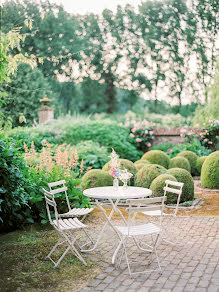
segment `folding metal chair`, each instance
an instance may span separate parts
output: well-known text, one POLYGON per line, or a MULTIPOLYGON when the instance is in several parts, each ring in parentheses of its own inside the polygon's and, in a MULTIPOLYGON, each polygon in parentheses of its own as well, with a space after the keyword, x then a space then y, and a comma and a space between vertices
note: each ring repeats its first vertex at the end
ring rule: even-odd
MULTIPOLYGON (((168 213, 163 212, 164 217, 165 216, 168 216, 173 219, 168 221, 170 222, 165 227, 162 223, 162 231, 161 238, 165 241, 171 244, 176 244, 176 242, 170 241, 166 239, 163 238, 163 234, 164 234, 168 237, 172 237, 169 233, 167 229, 171 224, 174 217, 176 217, 178 210, 179 205, 182 192, 182 189, 184 185, 184 183, 167 180, 165 182, 166 186, 164 188, 164 196, 167 196, 167 192, 177 196, 177 201, 175 206, 173 207, 174 211, 174 212, 170 214, 168 213)), ((159 210, 150 210, 142 212, 146 215, 151 216, 159 216, 161 215, 161 211, 159 210)))
MULTIPOLYGON (((61 180, 56 182, 48 183, 48 186, 50 190, 50 193, 54 195, 57 194, 59 194, 63 192, 65 193, 66 201, 68 209, 68 212, 60 214, 59 215, 59 216, 64 218, 81 217, 80 221, 83 222, 86 216, 94 210, 94 208, 71 208, 67 192, 66 182, 65 180, 61 180)), ((85 244, 92 243, 92 244, 94 243, 90 236, 89 235, 85 229, 84 231, 90 242, 88 242, 85 244)))
POLYGON ((48 216, 50 223, 56 230, 59 234, 60 238, 47 256, 46 259, 47 259, 51 260, 54 265, 55 269, 60 263, 69 250, 71 250, 74 255, 87 266, 87 264, 76 248, 75 245, 80 246, 77 242, 77 236, 74 236, 74 233, 79 230, 84 230, 87 226, 85 225, 76 218, 62 219, 60 217, 58 213, 56 203, 54 197, 54 195, 44 189, 43 190, 46 203, 46 207, 48 216), (66 249, 60 258, 55 262, 51 257, 54 252, 58 246, 63 244, 65 243, 68 245, 66 249), (52 219, 50 209, 53 209, 55 216, 55 220, 52 219))
POLYGON ((165 199, 166 201, 166 195, 161 197, 144 199, 131 199, 126 201, 130 206, 126 209, 128 213, 128 220, 126 226, 114 226, 121 235, 121 239, 118 246, 122 246, 122 252, 119 265, 120 266, 123 255, 125 254, 125 257, 129 272, 130 276, 137 274, 150 272, 157 271, 161 272, 160 262, 158 257, 156 248, 158 239, 160 235, 161 231, 160 225, 156 225, 152 223, 148 223, 139 225, 136 225, 135 216, 136 218, 137 213, 147 211, 160 211, 160 224, 161 224, 163 212, 164 204, 165 199), (148 252, 151 256, 150 264, 152 263, 152 255, 154 252, 158 266, 158 269, 147 269, 143 271, 135 272, 131 272, 131 264, 138 264, 141 262, 130 262, 128 257, 127 248, 128 248, 127 243, 129 239, 133 239, 135 244, 140 250, 144 252, 148 252), (152 247, 145 242, 141 240, 139 244, 138 241, 140 239, 146 236, 150 236, 152 241, 152 247), (149 250, 142 247, 142 243, 143 244, 148 247, 152 248, 149 250))

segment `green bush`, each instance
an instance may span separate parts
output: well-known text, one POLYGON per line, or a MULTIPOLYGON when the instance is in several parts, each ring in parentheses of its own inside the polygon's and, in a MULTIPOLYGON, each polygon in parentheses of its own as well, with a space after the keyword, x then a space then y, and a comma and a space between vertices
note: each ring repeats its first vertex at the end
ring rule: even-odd
POLYGON ((135 165, 137 169, 137 171, 138 171, 147 164, 143 163, 138 163, 136 164, 135 165))
POLYGON ((89 166, 95 169, 102 169, 102 168, 106 163, 109 159, 109 157, 110 153, 108 151, 106 147, 100 145, 99 143, 91 141, 87 140, 89 141, 83 141, 77 144, 76 148, 78 152, 80 162, 83 158, 84 162, 84 167, 86 170, 89 166))
POLYGON ((148 164, 141 168, 137 173, 135 177, 135 181, 134 182, 135 186, 149 188, 152 182, 155 178, 161 174, 166 172, 166 170, 163 166, 156 164, 148 164))
POLYGON ((192 140, 194 141, 190 141, 190 143, 183 144, 177 145, 176 145, 170 149, 166 152, 170 158, 172 158, 176 156, 181 152, 186 150, 194 152, 197 156, 206 156, 213 152, 212 151, 201 145, 200 141, 196 140, 192 140))
POLYGON ((192 175, 196 175, 197 173, 196 166, 196 162, 198 157, 194 152, 190 151, 183 151, 178 154, 179 157, 183 157, 187 159, 188 159, 189 162, 191 167, 191 173, 192 175))
POLYGON ((66 128, 66 132, 62 137, 60 143, 75 144, 81 141, 90 140, 97 142, 102 146, 105 146, 111 153, 112 147, 120 157, 124 157, 129 160, 134 161, 140 158, 140 154, 134 145, 132 145, 130 141, 128 129, 113 122, 90 122, 83 125, 79 124, 76 124, 71 127, 66 128))
POLYGON ((94 169, 89 171, 83 176, 82 181, 82 185, 83 189, 98 187, 107 186, 112 186, 113 184, 113 177, 111 176, 106 172, 101 170, 94 169))
POLYGON ((152 148, 151 146, 149 150, 151 151, 152 150, 159 150, 164 152, 168 152, 168 150, 173 148, 175 146, 171 143, 162 143, 164 144, 158 144, 152 146, 152 148))
POLYGON ((154 164, 158 164, 168 169, 170 160, 168 156, 165 152, 158 150, 151 150, 144 154, 141 159, 143 160, 147 160, 151 163, 154 164))
POLYGON ((207 156, 201 156, 203 157, 198 157, 196 162, 196 166, 197 172, 200 176, 201 172, 202 166, 207 156))
POLYGON ((183 182, 184 184, 181 197, 180 202, 181 203, 188 201, 192 201, 194 197, 194 184, 193 179, 191 175, 187 170, 180 168, 172 168, 168 170, 167 173, 173 176, 177 179, 178 182, 183 182))
POLYGON ((216 151, 208 156, 205 160, 202 166, 201 173, 201 183, 203 187, 213 189, 219 189, 219 151, 216 151))
POLYGON ((28 171, 28 167, 24 159, 15 146, 14 141, 7 140, 3 135, 0 135, 0 200, 0 231, 7 230, 16 228, 20 226, 24 223, 33 223, 30 213, 29 199, 30 200, 29 194, 35 186, 30 179, 28 171))
POLYGON ((151 164, 148 160, 144 160, 140 159, 142 160, 138 160, 134 162, 135 165, 140 164, 151 164))
MULTIPOLYGON (((161 174, 153 180, 150 186, 150 188, 154 197, 159 197, 164 195, 164 191, 163 188, 164 188, 166 184, 165 182, 166 180, 177 181, 175 177, 169 174, 161 174)), ((175 204, 177 201, 177 196, 174 194, 167 192, 166 195, 167 195, 167 199, 166 203, 169 204, 175 204)))
POLYGON ((23 141, 29 146, 33 140, 37 151, 41 150, 43 145, 43 140, 47 140, 51 144, 66 144, 75 145, 83 141, 91 140, 91 141, 99 143, 101 146, 105 146, 110 153, 113 147, 119 156, 126 158, 132 161, 138 160, 142 154, 142 152, 138 151, 132 143, 132 139, 129 135, 129 131, 126 127, 118 125, 118 123, 110 121, 104 121, 98 122, 84 119, 84 121, 73 123, 65 123, 65 121, 60 120, 52 122, 44 126, 40 126, 36 128, 20 128, 12 130, 9 135, 18 141, 21 148, 23 149, 23 141))
MULTIPOLYGON (((120 168, 121 170, 123 169, 127 169, 128 171, 129 172, 133 174, 134 176, 137 172, 137 169, 133 162, 126 159, 119 159, 120 164, 120 168)), ((110 169, 110 162, 107 162, 104 166, 102 170, 108 172, 110 169)))
POLYGON ((179 156, 176 157, 171 159, 170 162, 169 168, 182 168, 190 172, 191 174, 191 167, 189 162, 187 158, 179 156))

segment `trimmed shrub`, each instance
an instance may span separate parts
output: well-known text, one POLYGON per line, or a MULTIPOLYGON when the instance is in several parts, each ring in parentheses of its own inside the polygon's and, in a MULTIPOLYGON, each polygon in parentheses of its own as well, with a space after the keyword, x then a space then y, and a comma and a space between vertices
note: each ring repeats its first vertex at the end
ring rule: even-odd
POLYGON ((172 158, 170 161, 169 169, 170 168, 181 168, 186 170, 190 172, 191 174, 191 167, 189 162, 187 158, 180 156, 179 156, 172 158))
POLYGON ((166 172, 166 170, 163 166, 156 164, 148 164, 141 168, 137 173, 135 179, 135 186, 149 188, 152 182, 155 178, 161 174, 166 172))
POLYGON ((139 163, 135 165, 137 169, 137 171, 138 171, 147 164, 144 163, 139 163))
MULTIPOLYGON (((164 190, 163 189, 166 184, 165 183, 166 180, 177 181, 177 179, 173 176, 169 174, 161 174, 153 180, 150 186, 150 188, 154 197, 158 197, 163 196, 164 192, 164 190)), ((173 204, 177 202, 177 196, 174 194, 167 192, 166 195, 167 195, 167 199, 166 203, 169 204, 173 204)))
POLYGON ((179 182, 183 182, 184 184, 180 201, 180 203, 193 200, 194 196, 194 184, 193 179, 191 175, 187 170, 180 168, 172 168, 168 170, 167 169, 167 173, 174 176, 177 180, 179 182))
POLYGON ((112 186, 113 184, 113 177, 111 176, 106 172, 101 170, 95 169, 89 171, 83 176, 82 181, 82 185, 83 189, 98 187, 107 186, 112 186))
MULTIPOLYGON (((127 169, 128 171, 129 172, 133 174, 134 176, 137 172, 137 169, 133 162, 129 160, 125 159, 119 159, 120 164, 120 168, 123 169, 127 169)), ((111 161, 107 162, 104 166, 102 170, 108 172, 110 169, 110 162, 111 161)))
POLYGON ((136 166, 137 170, 138 171, 143 167, 146 165, 151 164, 148 160, 139 160, 135 162, 134 165, 136 166))
POLYGON ((189 162, 191 167, 191 173, 192 175, 196 175, 197 174, 196 167, 196 162, 198 157, 194 152, 190 151, 184 151, 180 152, 177 156, 180 156, 185 158, 188 159, 189 162))
POLYGON ((135 162, 133 163, 136 165, 140 163, 140 164, 144 163, 142 164, 152 164, 147 160, 146 159, 144 160, 140 159, 142 160, 138 160, 135 162))
POLYGON ((170 159, 167 154, 162 151, 158 150, 151 150, 144 154, 141 159, 143 160, 147 160, 151 163, 154 164, 158 164, 166 168, 170 167, 169 166, 170 159))
POLYGON ((202 166, 207 156, 201 156, 203 157, 198 157, 196 163, 196 168, 199 175, 201 174, 201 172, 202 166))
POLYGON ((202 166, 201 173, 201 183, 203 187, 213 189, 219 189, 219 151, 216 151, 208 156, 205 160, 202 166))

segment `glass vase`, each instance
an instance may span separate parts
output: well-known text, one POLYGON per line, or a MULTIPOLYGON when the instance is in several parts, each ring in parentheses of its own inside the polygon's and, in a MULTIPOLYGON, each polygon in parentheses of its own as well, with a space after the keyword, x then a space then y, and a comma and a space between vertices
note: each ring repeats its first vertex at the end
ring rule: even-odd
POLYGON ((126 190, 128 186, 127 181, 126 179, 123 183, 123 189, 126 190))
POLYGON ((113 183, 113 187, 116 189, 118 189, 119 185, 119 181, 118 178, 114 178, 113 183))

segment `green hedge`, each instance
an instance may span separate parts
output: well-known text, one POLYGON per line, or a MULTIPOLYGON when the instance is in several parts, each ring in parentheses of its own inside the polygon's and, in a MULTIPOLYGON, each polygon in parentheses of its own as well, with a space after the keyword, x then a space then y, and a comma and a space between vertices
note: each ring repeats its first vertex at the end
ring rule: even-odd
POLYGON ((57 121, 44 126, 44 127, 41 126, 37 128, 17 128, 12 130, 9 134, 9 136, 14 138, 17 142, 19 146, 23 149, 23 142, 25 142, 29 148, 33 140, 37 151, 43 148, 43 140, 45 139, 51 144, 61 144, 65 143, 68 144, 75 145, 83 141, 87 141, 88 140, 99 143, 101 146, 105 146, 110 153, 113 147, 114 149, 120 157, 130 160, 134 162, 140 158, 143 152, 138 151, 134 145, 130 142, 132 141, 129 135, 129 130, 125 127, 119 125, 115 122, 104 121, 100 122, 92 121, 83 121, 85 122, 75 123, 70 126, 68 122, 65 126, 65 124, 57 124, 57 121))
POLYGON ((203 187, 213 189, 219 189, 219 151, 216 151, 208 156, 205 160, 202 167, 201 172, 201 183, 203 187))
POLYGON ((148 164, 141 168, 137 173, 135 177, 135 183, 134 181, 135 186, 149 188, 152 182, 155 178, 161 174, 166 172, 166 170, 163 166, 155 164, 148 164))

